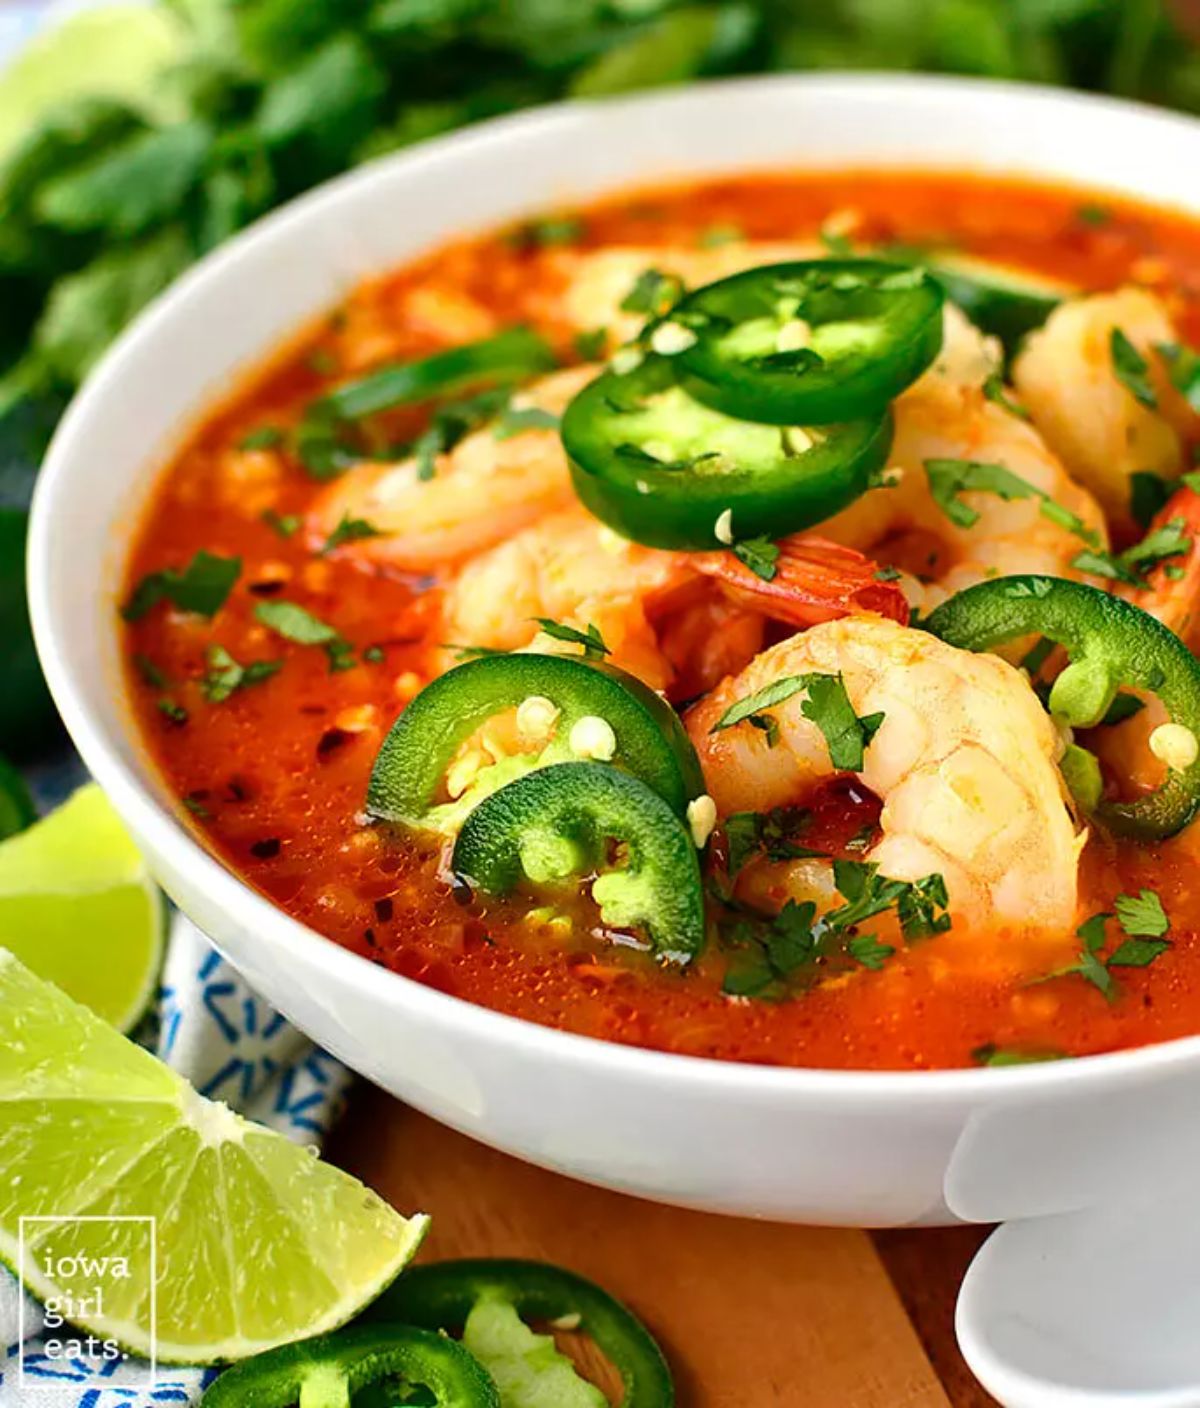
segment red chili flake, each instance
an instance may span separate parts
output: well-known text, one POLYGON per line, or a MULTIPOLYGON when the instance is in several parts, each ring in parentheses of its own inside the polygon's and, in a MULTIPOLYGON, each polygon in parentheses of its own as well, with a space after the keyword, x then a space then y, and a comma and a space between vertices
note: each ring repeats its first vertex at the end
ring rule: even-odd
POLYGON ((250 847, 250 853, 259 859, 270 859, 276 857, 281 851, 281 840, 277 837, 271 837, 253 843, 250 847))
POLYGON ((383 923, 391 922, 394 914, 394 904, 390 896, 374 900, 374 909, 377 919, 383 923))

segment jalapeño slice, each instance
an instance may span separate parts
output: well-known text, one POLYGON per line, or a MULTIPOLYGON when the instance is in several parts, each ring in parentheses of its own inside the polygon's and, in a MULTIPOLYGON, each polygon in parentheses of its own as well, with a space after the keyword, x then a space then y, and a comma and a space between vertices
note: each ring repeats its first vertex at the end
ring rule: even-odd
POLYGON ((704 791, 704 780, 694 748, 677 714, 661 697, 635 677, 606 662, 536 653, 492 655, 463 663, 431 681, 399 715, 380 748, 370 779, 366 809, 375 817, 421 829, 455 831, 467 810, 490 791, 533 769, 572 760, 572 729, 584 720, 600 720, 612 730, 612 762, 644 781, 682 818, 692 800, 704 791), (540 706, 547 729, 538 751, 514 754, 481 773, 460 804, 437 804, 437 795, 458 749, 489 720, 526 702, 540 706))
POLYGON ((675 347, 681 382, 694 396, 727 415, 778 425, 830 424, 878 413, 928 367, 941 348, 943 291, 939 283, 922 270, 873 259, 829 259, 762 266, 707 285, 684 298, 650 334, 651 346, 660 351, 675 347))
POLYGON ((627 538, 650 546, 688 550, 709 550, 761 534, 776 538, 821 522, 862 495, 886 460, 893 427, 887 409, 851 422, 811 427, 758 424, 728 416, 694 399, 676 380, 671 358, 649 354, 630 372, 608 371, 582 389, 566 409, 561 431, 578 497, 599 518, 627 538))
POLYGON ((664 799, 638 778, 602 762, 567 762, 529 772, 486 797, 466 818, 452 851, 451 870, 473 887, 489 895, 508 895, 526 880, 536 885, 557 885, 592 877, 591 893, 605 924, 645 931, 658 958, 685 965, 700 952, 705 938, 704 894, 697 849, 692 835, 664 799))

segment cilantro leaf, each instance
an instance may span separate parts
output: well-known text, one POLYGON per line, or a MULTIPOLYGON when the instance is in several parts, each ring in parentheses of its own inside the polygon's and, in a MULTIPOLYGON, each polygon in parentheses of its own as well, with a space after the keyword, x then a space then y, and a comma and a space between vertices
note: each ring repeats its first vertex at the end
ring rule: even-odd
POLYGON ((801 808, 779 806, 766 813, 746 812, 730 814, 723 823, 728 847, 727 873, 731 878, 737 875, 749 860, 757 854, 763 854, 772 862, 821 856, 822 852, 799 844, 792 838, 805 827, 810 819, 810 813, 801 808))
POLYGON ((278 672, 284 663, 281 659, 255 661, 243 667, 224 647, 214 643, 208 647, 206 654, 207 670, 201 681, 201 688, 205 698, 214 703, 224 702, 238 689, 263 682, 278 672))
POLYGON ((624 311, 655 317, 663 315, 681 299, 686 291, 685 283, 675 275, 665 273, 655 268, 647 268, 638 275, 632 287, 622 300, 619 306, 624 311))
POLYGON ((1149 471, 1136 471, 1130 475, 1130 514, 1142 529, 1147 529, 1155 516, 1168 500, 1174 486, 1162 477, 1149 471))
POLYGON ((977 461, 937 458, 924 461, 932 497, 940 509, 957 527, 970 528, 978 522, 980 513, 957 498, 963 492, 989 492, 1009 501, 1037 496, 1041 493, 1026 480, 999 464, 977 461))
POLYGON ((611 653, 595 624, 589 622, 585 632, 566 624, 558 622, 550 618, 534 618, 544 633, 554 639, 565 642, 583 645, 585 658, 593 659, 605 657, 611 653))
POLYGON ((804 690, 808 687, 808 674, 780 678, 736 702, 727 709, 712 727, 711 732, 716 732, 733 726, 764 710, 783 702, 804 690))
POLYGON ((808 697, 800 704, 803 715, 817 724, 825 738, 833 767, 840 771, 860 771, 863 765, 865 750, 883 721, 883 714, 877 714, 862 718, 856 715, 848 697, 841 673, 836 675, 814 674, 808 676, 808 697))
POLYGON ((266 525, 271 528, 281 537, 285 539, 292 537, 301 528, 302 520, 298 515, 279 515, 274 509, 267 509, 262 513, 261 518, 266 525))
POLYGON ((1130 936, 1161 938, 1169 930, 1169 921, 1158 895, 1149 889, 1144 889, 1136 896, 1122 894, 1116 898, 1115 907, 1118 921, 1123 931, 1130 936))
POLYGON ((1167 940, 1158 939, 1130 938, 1123 941, 1107 960, 1107 966, 1146 967, 1171 946, 1167 940))
POLYGON ((1052 1050, 1039 1050, 1015 1048, 1006 1048, 989 1043, 974 1049, 971 1053, 972 1060, 980 1066, 999 1067, 1032 1064, 1065 1059, 1069 1059, 1065 1053, 1052 1050))
POLYGON ((777 573, 777 564, 780 553, 779 546, 764 535, 736 542, 732 545, 732 551, 738 559, 760 578, 767 581, 773 580, 777 573))
POLYGON ((334 628, 313 615, 299 604, 284 600, 259 602, 254 609, 255 619, 275 633, 292 642, 306 645, 325 644, 334 639, 338 634, 334 628))
POLYGON ((303 645, 321 645, 329 656, 330 669, 335 672, 351 668, 355 665, 353 647, 331 626, 313 615, 299 604, 284 600, 259 602, 253 610, 256 620, 287 640, 303 645))
POLYGON ((849 954, 865 968, 877 972, 883 968, 887 959, 893 956, 896 950, 893 946, 881 943, 874 934, 856 935, 850 939, 847 946, 849 954))
POLYGON ((1200 414, 1200 356, 1191 348, 1175 343, 1159 343, 1155 348, 1166 364, 1172 385, 1187 401, 1192 410, 1200 414))
POLYGON ((856 715, 848 697, 842 675, 815 673, 783 677, 731 705, 712 727, 711 732, 719 731, 755 717, 802 692, 808 694, 801 704, 801 713, 819 727, 826 741, 832 765, 839 771, 859 771, 863 765, 864 750, 883 721, 883 715, 870 715, 865 720, 856 715))
POLYGON ((1116 376, 1140 405, 1148 409, 1156 410, 1158 406, 1157 398, 1149 377, 1149 364, 1120 327, 1113 327, 1110 332, 1110 354, 1113 370, 1116 376))
POLYGON ((276 426, 270 425, 264 425, 247 432, 238 442, 238 449, 244 451, 263 450, 279 447, 284 443, 285 437, 283 430, 276 426))
POLYGON ((586 362, 598 360, 603 356, 608 340, 608 333, 606 328, 597 328, 577 333, 573 340, 573 347, 580 359, 586 362))
POLYGON ((983 391, 986 399, 996 404, 1019 419, 1030 420, 1029 412, 1011 397, 1000 374, 994 373, 984 381, 983 391))
POLYGON ((139 132, 40 188, 35 203, 38 215, 49 224, 68 231, 101 231, 110 238, 124 238, 139 234, 156 223, 175 215, 199 178, 216 136, 208 124, 192 120, 161 129, 139 132))
POLYGON ((343 544, 381 536, 382 531, 366 520, 354 518, 348 513, 344 513, 338 523, 328 536, 319 550, 320 555, 326 555, 343 544))
POLYGON ((181 571, 171 568, 148 574, 141 579, 122 609, 123 618, 132 623, 141 619, 162 601, 169 601, 179 609, 211 618, 221 608, 241 573, 241 559, 237 557, 226 558, 202 550, 197 552, 186 568, 181 571))
POLYGON ((510 405, 504 407, 496 421, 492 433, 496 440, 503 441, 530 430, 557 430, 560 424, 561 417, 543 408, 532 406, 515 409, 510 405))

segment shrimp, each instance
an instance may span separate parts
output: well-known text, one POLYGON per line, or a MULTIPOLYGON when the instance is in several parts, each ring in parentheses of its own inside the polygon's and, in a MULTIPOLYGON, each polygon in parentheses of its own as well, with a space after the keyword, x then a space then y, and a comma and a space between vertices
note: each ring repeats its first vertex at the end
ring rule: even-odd
POLYGON ((537 634, 537 618, 552 618, 582 630, 594 623, 617 662, 660 690, 676 687, 686 676, 690 690, 706 687, 744 664, 760 648, 765 618, 805 627, 851 610, 873 609, 907 620, 907 606, 897 585, 876 580, 873 563, 854 551, 815 539, 784 539, 773 580, 764 582, 728 552, 685 553, 644 547, 620 537, 579 506, 546 518, 464 565, 447 589, 444 608, 446 638, 460 644, 507 650, 548 643, 537 634), (706 642, 703 669, 693 651, 707 624, 725 638, 706 642))
POLYGON ((819 244, 792 242, 738 242, 705 249, 614 246, 596 250, 556 250, 547 257, 547 267, 562 280, 562 289, 547 299, 542 314, 550 321, 564 321, 576 331, 607 330, 610 347, 638 336, 647 314, 622 310, 622 304, 648 269, 680 280, 686 287, 697 287, 756 266, 821 257, 825 252, 819 244))
POLYGON ((939 359, 894 404, 895 434, 883 483, 819 527, 826 536, 909 571, 906 587, 911 603, 926 612, 957 591, 998 573, 1037 572, 1076 578, 1084 575, 1071 564, 1085 545, 1102 546, 1107 542, 1103 514, 1091 495, 1073 481, 1033 427, 1013 407, 993 398, 1000 348, 977 331, 954 306, 947 306, 945 341, 939 359), (1030 489, 1023 498, 1004 497, 992 491, 969 490, 956 494, 961 522, 954 522, 933 494, 926 461, 973 461, 1000 466, 1018 476, 1030 489), (1043 510, 1048 502, 1056 506, 1054 518, 1043 510))
MULTIPOLYGON (((361 560, 413 571, 427 571, 467 557, 504 540, 547 514, 571 504, 574 497, 566 458, 555 428, 527 428, 505 439, 497 439, 492 425, 469 434, 449 452, 438 455, 431 478, 423 479, 415 457, 396 464, 365 463, 352 468, 319 496, 306 524, 313 537, 324 539, 345 518, 369 521, 378 535, 354 541, 347 549, 361 560)), ((597 374, 595 366, 581 366, 553 373, 526 387, 515 404, 560 415, 577 391, 597 374)))
POLYGON ((1149 291, 1128 287, 1060 304, 1040 330, 1029 335, 1014 365, 1014 383, 1040 432, 1072 473, 1100 502, 1111 522, 1126 535, 1134 528, 1130 512, 1130 479, 1135 472, 1145 471, 1175 479, 1185 466, 1184 439, 1196 431, 1196 417, 1172 383, 1158 347, 1179 340, 1162 302, 1149 291), (1113 333, 1119 329, 1146 364, 1154 405, 1147 405, 1122 381, 1114 364, 1113 333))
POLYGON ((731 705, 784 678, 809 673, 840 674, 856 714, 883 713, 883 720, 866 750, 859 780, 882 799, 881 838, 867 855, 885 877, 914 882, 934 873, 943 875, 952 913, 977 929, 1006 927, 1069 933, 1076 918, 1079 857, 1086 835, 1077 833, 1057 764, 1064 745, 1026 677, 994 655, 963 652, 919 631, 873 616, 853 616, 814 627, 766 650, 692 709, 686 721, 719 815, 795 805, 834 771, 821 728, 802 713, 803 691, 762 710, 779 727, 776 747, 762 730, 742 724, 712 732, 731 705))

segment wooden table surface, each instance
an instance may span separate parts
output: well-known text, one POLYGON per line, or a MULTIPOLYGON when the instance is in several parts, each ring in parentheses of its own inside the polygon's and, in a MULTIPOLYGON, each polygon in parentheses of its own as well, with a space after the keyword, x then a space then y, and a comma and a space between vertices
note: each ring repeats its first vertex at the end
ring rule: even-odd
POLYGON ((985 1234, 982 1229, 870 1233, 733 1219, 674 1209, 589 1187, 519 1162, 441 1127, 372 1089, 363 1087, 331 1144, 328 1156, 374 1187, 402 1210, 431 1213, 434 1225, 422 1256, 435 1259, 472 1255, 524 1256, 562 1263, 598 1281, 633 1307, 659 1337, 674 1369, 681 1408, 994 1408, 962 1362, 952 1334, 953 1305, 963 1271, 985 1234))

